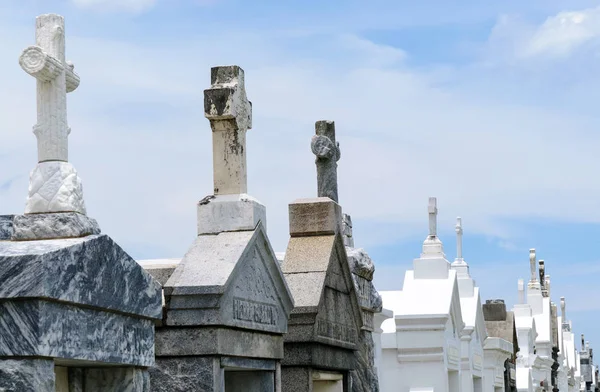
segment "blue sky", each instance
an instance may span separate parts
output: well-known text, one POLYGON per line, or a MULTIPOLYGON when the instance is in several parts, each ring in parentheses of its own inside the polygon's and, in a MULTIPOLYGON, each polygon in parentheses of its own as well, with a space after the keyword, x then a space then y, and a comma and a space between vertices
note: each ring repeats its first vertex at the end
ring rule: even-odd
POLYGON ((82 176, 88 211, 112 237, 136 258, 181 257, 195 237, 195 203, 212 190, 211 130, 202 112, 203 90, 209 86, 210 66, 236 64, 245 68, 248 96, 253 102, 253 129, 248 132, 249 193, 267 205, 269 234, 275 250, 284 251, 287 243, 287 204, 297 198, 316 195, 315 169, 309 143, 315 120, 335 120, 343 157, 339 163, 340 203, 353 216, 356 244, 366 248, 377 264, 376 283, 381 290, 401 289, 404 271, 418 255, 427 229, 427 196, 438 196, 440 233, 449 259, 455 258, 454 219, 460 214, 465 228, 464 253, 484 298, 505 298, 509 306, 515 303, 517 279, 528 277, 528 249, 535 247, 551 275, 553 300, 565 295, 576 333, 585 332, 592 343, 600 341, 598 324, 600 261, 594 244, 600 233, 600 183, 597 178, 600 121, 597 108, 600 88, 600 8, 592 1, 539 0, 490 2, 474 1, 368 1, 92 0, 4 0, 0 6, 0 33, 4 37, 0 60, 3 89, 0 95, 0 207, 0 213, 18 213, 23 210, 28 174, 35 164, 35 139, 30 129, 35 121, 35 82, 18 67, 19 51, 34 42, 34 17, 40 13, 55 12, 66 16, 67 52, 82 80, 78 90, 69 95, 70 158, 82 176))

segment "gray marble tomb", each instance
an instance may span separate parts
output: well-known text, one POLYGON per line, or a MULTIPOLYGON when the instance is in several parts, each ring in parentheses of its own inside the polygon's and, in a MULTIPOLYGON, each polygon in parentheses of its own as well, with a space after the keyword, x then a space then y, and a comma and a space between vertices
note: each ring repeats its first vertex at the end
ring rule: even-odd
MULTIPOLYGON (((363 323, 360 306, 342 234, 342 212, 337 200, 337 161, 340 155, 333 122, 320 120, 316 125, 316 134, 312 141, 312 149, 317 157, 318 185, 318 194, 327 196, 297 200, 289 205, 290 240, 281 266, 294 297, 295 305, 289 320, 289 332, 284 337, 285 356, 282 365, 282 390, 293 392, 348 392, 352 390, 352 371, 357 368, 357 358, 355 352, 361 348, 360 336, 363 323)), ((358 264, 366 259, 356 256, 358 264)))
POLYGON ((31 173, 29 191, 24 215, 0 215, 0 391, 47 392, 126 392, 149 391, 148 367, 154 365, 154 323, 162 317, 161 286, 108 236, 101 233, 97 222, 86 215, 81 182, 74 168, 67 160, 67 137, 70 131, 66 122, 66 94, 77 87, 80 80, 64 57, 64 20, 60 15, 40 15, 36 21, 36 45, 25 49, 20 59, 21 67, 38 80, 38 124, 33 128, 38 141, 39 162, 31 173))
POLYGON ((211 87, 205 91, 205 116, 210 120, 213 142, 214 193, 198 202, 198 236, 182 260, 142 261, 138 262, 163 283, 165 302, 163 319, 156 330, 156 365, 151 371, 152 390, 156 392, 212 391, 216 392, 281 391, 281 361, 284 355, 283 336, 288 331, 288 318, 293 306, 293 299, 266 233, 266 208, 247 194, 246 157, 245 137, 247 129, 251 129, 251 104, 247 99, 244 87, 244 72, 239 66, 212 67, 211 87))

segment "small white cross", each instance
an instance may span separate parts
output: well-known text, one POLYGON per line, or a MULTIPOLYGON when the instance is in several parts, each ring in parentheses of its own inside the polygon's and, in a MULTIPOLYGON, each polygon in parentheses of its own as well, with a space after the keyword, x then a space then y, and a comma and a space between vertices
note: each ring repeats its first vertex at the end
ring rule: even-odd
POLYGON ((429 236, 434 237, 437 235, 437 211, 438 213, 437 204, 437 199, 434 197, 430 197, 429 200, 428 210, 429 218, 429 236))

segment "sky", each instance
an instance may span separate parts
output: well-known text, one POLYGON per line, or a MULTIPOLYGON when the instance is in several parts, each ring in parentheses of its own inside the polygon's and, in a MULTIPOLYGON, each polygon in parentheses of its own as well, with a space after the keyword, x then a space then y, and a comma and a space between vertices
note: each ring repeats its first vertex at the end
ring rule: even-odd
POLYGON ((455 259, 455 218, 461 215, 464 229, 464 257, 481 289, 482 300, 502 298, 510 308, 517 301, 517 280, 529 276, 528 249, 535 248, 552 280, 551 295, 556 304, 563 295, 574 330, 600 346, 600 287, 600 256, 593 246, 600 236, 600 183, 597 179, 600 118, 596 106, 600 96, 600 6, 589 0, 506 0, 501 2, 425 0, 318 1, 174 0, 3 0, 0 4, 0 32, 2 36, 0 114, 0 215, 23 212, 29 172, 36 164, 36 142, 31 130, 35 120, 35 80, 20 69, 17 58, 25 47, 34 44, 35 15, 52 12, 66 16, 67 56, 82 79, 79 88, 68 96, 70 159, 82 177, 88 214, 136 259, 182 257, 195 237, 196 202, 212 192, 211 127, 203 115, 203 90, 209 87, 211 66, 237 64, 245 70, 247 94, 253 105, 253 127, 247 134, 248 192, 266 205, 268 231, 274 250, 285 251, 288 235, 287 205, 295 199, 316 196, 316 171, 310 146, 315 120, 334 120, 341 151, 338 172, 340 203, 353 218, 355 245, 366 249, 376 263, 375 283, 379 290, 401 290, 405 271, 419 255, 427 232, 427 197, 438 197, 440 235, 449 261, 455 259))

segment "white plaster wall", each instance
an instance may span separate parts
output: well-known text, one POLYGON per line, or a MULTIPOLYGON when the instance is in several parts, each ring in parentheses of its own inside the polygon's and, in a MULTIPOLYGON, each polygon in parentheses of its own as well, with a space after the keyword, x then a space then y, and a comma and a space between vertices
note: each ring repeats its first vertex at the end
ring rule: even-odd
MULTIPOLYGON (((389 349, 383 349, 380 388, 380 392, 409 392, 412 390, 423 389, 432 390, 436 392, 458 392, 460 389, 450 389, 449 385, 448 376, 444 362, 405 362, 401 364, 397 361, 397 350, 389 349)), ((458 386, 458 377, 457 379, 457 388, 458 386)), ((457 377, 459 372, 456 372, 457 377)))

